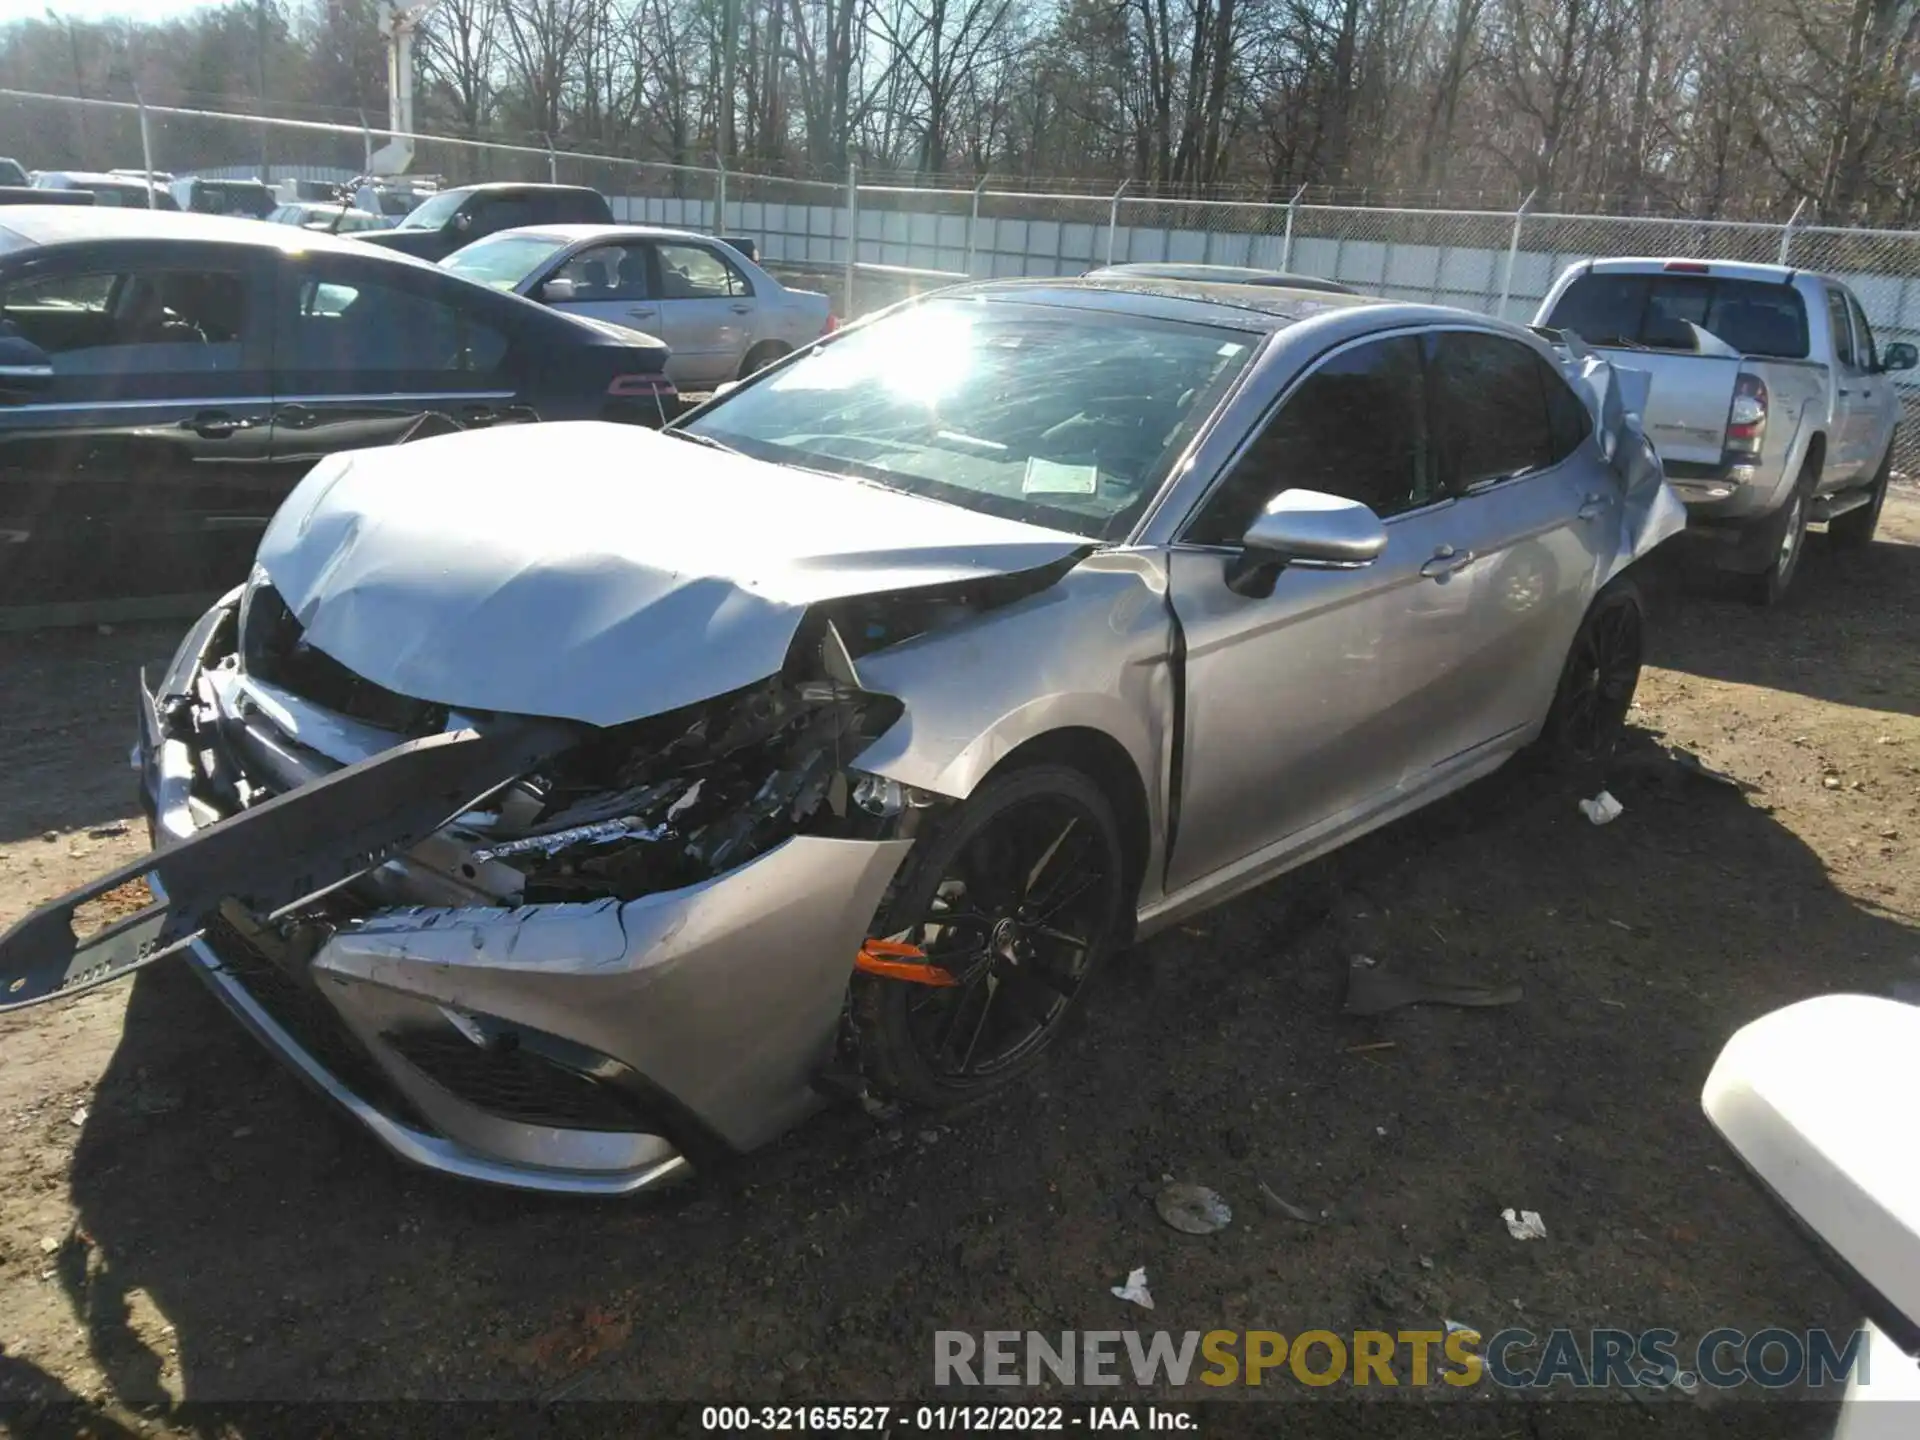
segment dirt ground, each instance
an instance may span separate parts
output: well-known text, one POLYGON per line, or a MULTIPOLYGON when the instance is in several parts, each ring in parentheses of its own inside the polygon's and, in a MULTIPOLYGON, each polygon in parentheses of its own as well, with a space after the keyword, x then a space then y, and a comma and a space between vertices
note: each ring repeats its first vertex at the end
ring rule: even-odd
MULTIPOLYGON (((570 1202, 482 1190, 404 1169, 280 1069, 179 967, 0 1022, 0 1399, 99 1401, 128 1423, 183 1399, 583 1398, 896 1399, 927 1395, 936 1328, 1422 1328, 1450 1318, 1481 1327, 1847 1328, 1856 1306, 1738 1173, 1699 1113, 1698 1090, 1721 1043, 1740 1024, 1796 998, 1836 989, 1914 995, 1920 978, 1920 491, 1898 491, 1872 550, 1848 559, 1814 540, 1793 601, 1778 614, 1689 593, 1661 613, 1630 748, 1611 776, 1625 816, 1595 829, 1570 794, 1512 767, 1468 792, 1119 958, 1070 1042, 1016 1095, 968 1115, 879 1124, 854 1111, 827 1112, 781 1143, 674 1193, 625 1203, 570 1202), (1504 1010, 1416 1008, 1369 1020, 1340 1014, 1347 966, 1357 952, 1400 967, 1522 984, 1525 998, 1504 1010), (1233 1205, 1234 1224, 1206 1238, 1169 1230, 1149 1199, 1164 1174, 1212 1185, 1233 1205), (1752 787, 1746 794, 1691 778, 1657 756, 1655 739, 1687 747, 1752 787), (1158 1308, 1147 1318, 1108 1293, 1144 1265, 1158 1308), (1517 1244, 1499 1218, 1505 1206, 1539 1211, 1550 1237, 1517 1244), (1324 1219, 1303 1225, 1262 1204, 1261 1185, 1324 1219)), ((163 660, 174 635, 154 627, 0 639, 0 922, 143 849, 128 766, 137 666, 163 660)), ((1804 1403, 1780 1433, 1817 1434, 1831 1415, 1804 1403)))

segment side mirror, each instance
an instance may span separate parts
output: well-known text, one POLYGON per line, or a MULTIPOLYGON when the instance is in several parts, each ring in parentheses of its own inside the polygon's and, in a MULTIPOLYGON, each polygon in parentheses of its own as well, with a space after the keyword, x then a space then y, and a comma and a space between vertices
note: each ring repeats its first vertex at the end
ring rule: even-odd
POLYGON ((1916 1228, 1910 1152, 1896 1137, 1910 1133, 1912 1099, 1920 1065, 1920 1006, 1869 996, 1836 994, 1810 999, 1761 1017, 1736 1032, 1722 1050, 1705 1084, 1700 1102, 1713 1127, 1764 1189, 1818 1241, 1830 1266, 1852 1287, 1871 1320, 1910 1354, 1920 1352, 1920 1228, 1916 1228))
POLYGON ((726 394, 738 387, 741 382, 736 379, 719 382, 713 389, 712 396, 717 398, 726 394))
POLYGON ((472 214, 463 211, 455 215, 452 223, 455 230, 462 233, 470 231, 474 224, 474 218, 472 214))
POLYGON ((1920 366, 1920 348, 1909 342, 1894 342, 1887 345, 1882 355, 1881 366, 1882 371, 1910 370, 1920 366))
POLYGON ((1353 500, 1310 490, 1290 489, 1275 496, 1249 526, 1242 539, 1242 552, 1229 565, 1226 582, 1233 591, 1256 599, 1270 594, 1277 574, 1289 565, 1318 569, 1359 569, 1371 563, 1384 551, 1388 539, 1382 521, 1368 506, 1353 500))
POLYGON ((46 388, 55 378, 50 356, 36 344, 19 334, 0 334, 0 393, 34 391, 46 388))
POLYGON ((557 277, 546 281, 541 285, 539 294, 542 301, 551 304, 570 302, 575 298, 575 283, 570 279, 557 277))

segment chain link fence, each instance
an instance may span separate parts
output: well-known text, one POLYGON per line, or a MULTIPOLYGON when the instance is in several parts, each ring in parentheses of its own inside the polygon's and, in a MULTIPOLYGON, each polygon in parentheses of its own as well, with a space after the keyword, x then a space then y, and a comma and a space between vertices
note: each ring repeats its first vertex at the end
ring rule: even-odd
MULTIPOLYGON (((968 277, 1073 275, 1112 262, 1179 262, 1259 267, 1320 276, 1384 297, 1453 305, 1527 322, 1564 268, 1591 258, 1641 255, 1790 264, 1836 276, 1856 293, 1880 340, 1920 340, 1920 233, 1777 223, 1535 212, 1527 203, 1512 210, 1449 210, 1304 203, 1304 188, 1291 203, 1130 195, 1125 185, 1103 193, 1008 188, 982 176, 972 187, 913 185, 892 177, 864 180, 851 165, 844 181, 782 177, 487 140, 417 135, 409 173, 448 186, 486 181, 540 181, 587 185, 604 193, 618 219, 744 238, 777 276, 831 293, 837 313, 850 317, 968 277)), ((144 170, 189 175, 345 182, 367 174, 374 153, 394 137, 383 129, 0 90, 0 148, 43 170, 144 170)), ((1897 376, 1907 417, 1897 462, 1906 473, 1920 472, 1920 371, 1897 376)))

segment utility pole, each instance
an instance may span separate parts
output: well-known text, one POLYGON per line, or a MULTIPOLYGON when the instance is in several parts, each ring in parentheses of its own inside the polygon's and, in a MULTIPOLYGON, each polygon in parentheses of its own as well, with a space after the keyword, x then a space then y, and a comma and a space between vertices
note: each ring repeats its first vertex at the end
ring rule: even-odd
MULTIPOLYGON (((77 99, 86 100, 78 34, 71 17, 62 17, 50 6, 44 10, 49 23, 64 26, 68 40, 74 80, 74 92, 77 99)), ((88 163, 87 152, 86 107, 81 105, 76 107, 78 131, 78 155, 82 166, 88 163)))
POLYGON ((269 145, 270 127, 266 124, 268 96, 267 83, 267 24, 269 0, 256 0, 256 34, 258 93, 262 123, 260 129, 260 180, 270 183, 272 178, 269 145))
MULTIPOLYGON (((734 112, 736 79, 735 66, 738 37, 739 0, 723 0, 722 83, 716 148, 720 153, 721 169, 729 167, 733 157, 735 134, 734 112)), ((725 228, 724 217, 716 217, 716 230, 725 228)))

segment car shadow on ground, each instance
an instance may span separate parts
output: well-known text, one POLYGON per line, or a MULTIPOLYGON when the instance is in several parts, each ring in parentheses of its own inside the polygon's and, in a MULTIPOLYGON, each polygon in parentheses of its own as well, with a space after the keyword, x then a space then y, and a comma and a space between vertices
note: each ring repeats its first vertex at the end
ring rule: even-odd
POLYGON ((1420 1328, 1453 1318, 1477 1325, 1667 1326, 1695 1336, 1718 1325, 1851 1326, 1854 1308, 1739 1175, 1698 1112, 1698 1091, 1716 1051, 1737 1025, 1811 992, 1884 989, 1910 972, 1913 933, 1835 890, 1820 859, 1751 798, 1680 771, 1639 734, 1611 781, 1628 815, 1603 829, 1583 821, 1567 788, 1521 765, 1116 959, 1076 1032, 1031 1080, 961 1116, 824 1114, 785 1140, 672 1194, 617 1203, 573 1202, 487 1190, 405 1170, 285 1073, 175 964, 138 976, 120 1044, 87 1117, 70 1176, 83 1242, 64 1251, 58 1274, 99 1364, 124 1400, 464 1398, 893 1398, 927 1391, 936 1328, 1420 1328), (1408 971, 1521 982, 1525 998, 1501 1010, 1415 1008, 1364 1020, 1340 1013, 1345 975, 1356 953, 1408 971), (1164 1174, 1205 1182, 1229 1197, 1237 1222, 1204 1242, 1160 1225, 1149 1198, 1164 1174), (1124 1311, 1107 1290, 1144 1265, 1160 1308, 1150 1317, 1124 1311), (1507 1205, 1541 1211, 1551 1240, 1516 1245, 1498 1219, 1507 1205), (1275 1212, 1261 1190, 1319 1218, 1304 1224, 1275 1212))
POLYGON ((1841 550, 1819 533, 1811 535, 1785 603, 1769 609, 1749 604, 1738 596, 1740 577, 1681 562, 1681 551, 1668 558, 1668 587, 1679 603, 1665 606, 1653 658, 1660 664, 1705 677, 1789 692, 1860 708, 1920 715, 1920 545, 1881 540, 1861 550, 1841 550))

